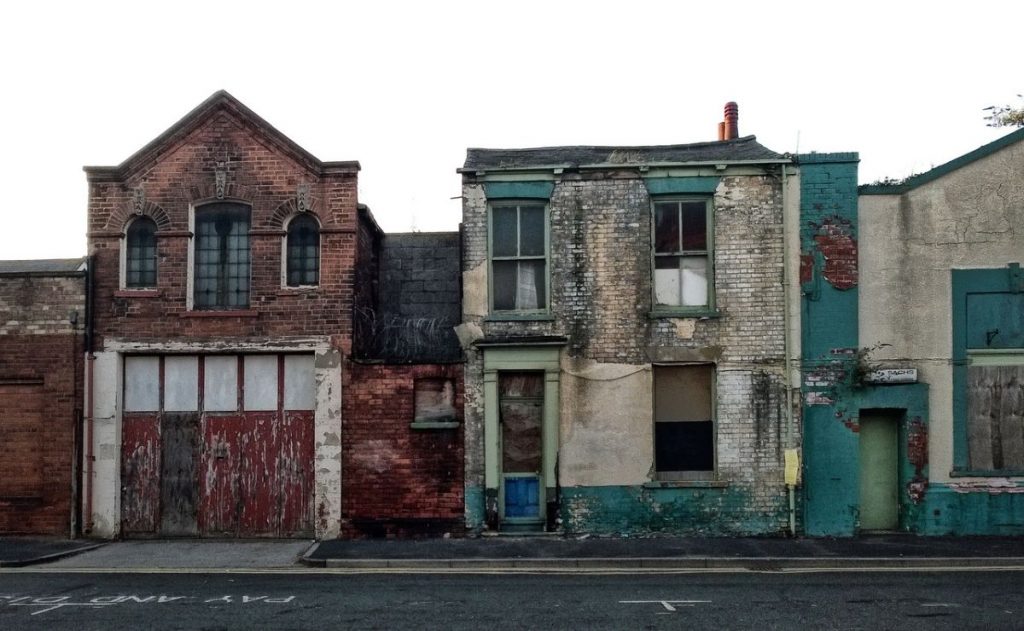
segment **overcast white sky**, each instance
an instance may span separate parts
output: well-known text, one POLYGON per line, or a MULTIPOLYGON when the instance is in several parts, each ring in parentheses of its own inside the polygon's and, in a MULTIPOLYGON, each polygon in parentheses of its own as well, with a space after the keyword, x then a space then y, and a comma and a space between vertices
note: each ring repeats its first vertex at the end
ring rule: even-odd
POLYGON ((861 183, 927 170, 1011 131, 986 128, 982 107, 1013 102, 1022 90, 1020 33, 1024 2, 730 2, 474 2, 358 3, 177 1, 156 3, 91 0, 87 2, 5 2, 0 9, 0 174, 3 196, 0 259, 71 257, 85 254, 86 185, 82 165, 117 165, 217 90, 224 88, 321 160, 360 160, 360 201, 369 205, 385 231, 455 230, 460 214, 458 174, 467 147, 517 147, 568 144, 669 144, 715 140, 725 101, 740 103, 740 135, 752 134, 774 151, 859 151, 861 183))

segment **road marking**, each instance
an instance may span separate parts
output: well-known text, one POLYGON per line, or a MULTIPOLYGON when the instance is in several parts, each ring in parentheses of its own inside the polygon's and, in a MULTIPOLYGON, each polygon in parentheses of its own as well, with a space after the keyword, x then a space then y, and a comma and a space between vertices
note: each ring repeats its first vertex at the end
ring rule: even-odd
POLYGON ((238 601, 238 596, 232 594, 212 597, 198 596, 170 596, 162 594, 158 595, 153 594, 142 596, 135 594, 129 595, 119 594, 107 596, 95 596, 84 602, 73 602, 70 596, 30 596, 0 595, 0 606, 24 607, 35 608, 30 615, 35 616, 66 607, 83 607, 95 609, 130 603, 137 604, 160 604, 173 603, 206 604, 217 603, 226 604, 277 603, 281 604, 293 602, 295 595, 271 597, 267 595, 254 596, 243 594, 238 601))
POLYGON ((709 600, 624 600, 618 602, 621 604, 644 604, 659 603, 669 612, 675 612, 677 606, 688 607, 692 607, 698 604, 707 604, 713 602, 709 600))
POLYGON ((948 608, 954 608, 962 606, 956 603, 923 603, 919 606, 925 607, 948 608))

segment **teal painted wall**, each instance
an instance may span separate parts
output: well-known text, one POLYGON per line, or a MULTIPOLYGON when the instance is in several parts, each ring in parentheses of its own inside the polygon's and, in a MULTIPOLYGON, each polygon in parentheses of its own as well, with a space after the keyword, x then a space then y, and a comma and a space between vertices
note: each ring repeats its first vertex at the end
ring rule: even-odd
POLYGON ((797 159, 800 167, 800 209, 802 365, 804 403, 803 420, 803 524, 806 535, 853 535, 858 509, 858 441, 851 415, 857 413, 844 393, 852 383, 858 337, 858 300, 856 259, 857 233, 857 179, 858 155, 854 153, 800 155, 797 159))
POLYGON ((732 535, 782 535, 787 519, 787 503, 784 493, 780 493, 773 506, 759 510, 753 505, 751 493, 737 484, 724 487, 659 487, 641 486, 562 487, 561 518, 566 534, 590 533, 597 534, 647 534, 654 533, 721 536, 732 535))
POLYGON ((486 512, 485 505, 485 493, 484 488, 479 486, 467 485, 465 489, 465 513, 467 530, 474 532, 478 532, 484 528, 486 512))
POLYGON ((959 490, 954 484, 930 485, 925 501, 915 516, 914 531, 924 535, 1024 535, 1024 487, 1019 486, 996 493, 959 490))

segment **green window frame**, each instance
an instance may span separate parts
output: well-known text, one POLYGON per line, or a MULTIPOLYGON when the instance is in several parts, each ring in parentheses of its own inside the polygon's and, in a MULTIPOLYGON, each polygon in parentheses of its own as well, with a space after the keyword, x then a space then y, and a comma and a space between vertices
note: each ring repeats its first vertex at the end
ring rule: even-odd
POLYGON ((548 204, 536 200, 491 202, 488 211, 488 265, 489 305, 491 314, 519 316, 543 316, 549 313, 550 301, 550 281, 548 219, 548 204))
POLYGON ((706 196, 652 198, 651 231, 651 294, 653 315, 709 316, 715 313, 714 250, 714 217, 712 199, 706 196))

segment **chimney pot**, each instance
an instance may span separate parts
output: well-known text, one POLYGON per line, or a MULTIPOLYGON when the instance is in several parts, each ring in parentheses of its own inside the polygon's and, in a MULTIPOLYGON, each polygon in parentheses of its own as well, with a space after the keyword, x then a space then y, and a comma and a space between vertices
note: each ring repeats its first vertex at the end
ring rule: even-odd
POLYGON ((725 104, 724 111, 725 140, 731 140, 739 137, 738 126, 738 106, 736 102, 730 101, 725 104))

